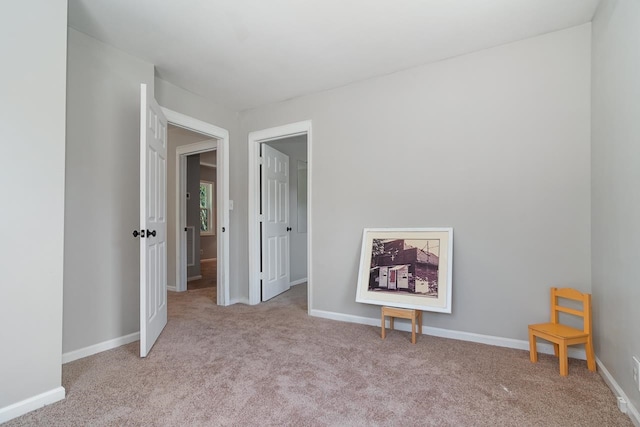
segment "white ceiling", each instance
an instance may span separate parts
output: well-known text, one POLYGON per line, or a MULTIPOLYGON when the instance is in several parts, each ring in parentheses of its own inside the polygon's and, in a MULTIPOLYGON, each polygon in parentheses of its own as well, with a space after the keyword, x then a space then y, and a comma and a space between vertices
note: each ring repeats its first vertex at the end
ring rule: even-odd
POLYGON ((160 78, 238 111, 344 85, 377 76, 585 23, 590 21, 600 0, 181 0, 69 0, 69 26, 154 64, 160 78))

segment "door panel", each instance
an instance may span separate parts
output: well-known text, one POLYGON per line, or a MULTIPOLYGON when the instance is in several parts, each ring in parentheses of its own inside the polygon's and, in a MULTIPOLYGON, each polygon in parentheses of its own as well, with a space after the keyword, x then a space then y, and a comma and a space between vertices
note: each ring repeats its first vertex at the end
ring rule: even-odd
POLYGON ((167 322, 166 231, 166 168, 167 146, 167 122, 158 104, 148 92, 146 85, 141 84, 141 128, 140 151, 140 227, 141 231, 140 248, 140 349, 141 357, 145 357, 157 339, 167 322))
POLYGON ((263 276, 262 281, 262 300, 265 301, 289 289, 290 270, 289 259, 289 234, 290 230, 289 223, 289 157, 269 146, 263 144, 261 148, 263 161, 262 168, 262 210, 263 214, 262 235, 263 276))

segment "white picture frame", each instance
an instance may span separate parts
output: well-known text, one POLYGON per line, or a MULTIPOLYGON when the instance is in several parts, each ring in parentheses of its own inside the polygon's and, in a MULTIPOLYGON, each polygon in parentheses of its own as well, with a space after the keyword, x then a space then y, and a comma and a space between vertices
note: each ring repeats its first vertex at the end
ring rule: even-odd
POLYGON ((440 227, 438 228, 364 228, 363 235, 356 298, 355 302, 445 313, 451 313, 452 293, 453 227, 440 227))

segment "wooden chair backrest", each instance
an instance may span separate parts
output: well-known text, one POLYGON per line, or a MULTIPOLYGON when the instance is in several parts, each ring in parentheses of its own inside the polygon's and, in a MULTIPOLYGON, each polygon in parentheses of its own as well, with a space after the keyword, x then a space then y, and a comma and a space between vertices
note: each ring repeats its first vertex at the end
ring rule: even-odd
POLYGON ((582 293, 572 288, 555 288, 551 288, 551 323, 558 324, 559 322, 559 313, 562 312, 583 318, 583 329, 585 333, 591 334, 592 327, 591 306, 591 294, 587 293, 582 293), (563 298, 580 302, 582 303, 582 310, 579 310, 563 306, 559 304, 559 298, 563 298))

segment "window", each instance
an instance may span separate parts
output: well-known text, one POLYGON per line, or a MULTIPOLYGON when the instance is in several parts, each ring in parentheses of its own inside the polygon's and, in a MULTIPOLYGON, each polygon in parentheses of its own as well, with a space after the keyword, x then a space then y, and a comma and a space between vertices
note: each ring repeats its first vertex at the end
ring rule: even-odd
POLYGON ((214 203, 214 183, 207 181, 200 181, 200 188, 199 196, 200 204, 200 235, 215 235, 215 213, 213 209, 214 203))

